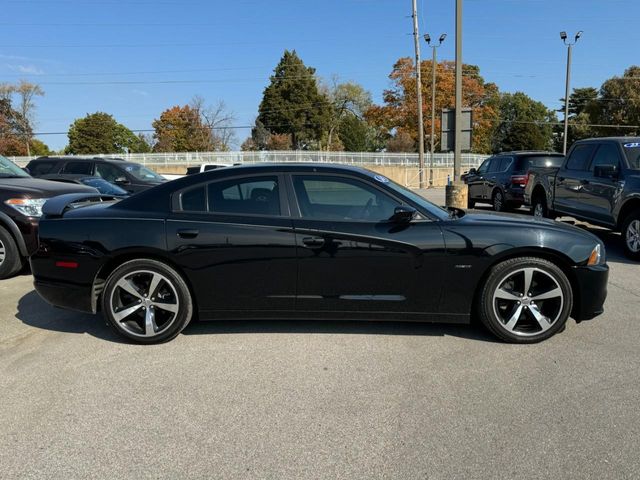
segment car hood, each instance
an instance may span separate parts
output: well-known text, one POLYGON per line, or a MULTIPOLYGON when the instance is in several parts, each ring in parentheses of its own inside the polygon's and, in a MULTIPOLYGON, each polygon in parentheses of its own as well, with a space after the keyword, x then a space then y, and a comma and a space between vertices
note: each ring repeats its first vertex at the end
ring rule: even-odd
POLYGON ((18 194, 24 196, 35 198, 51 197, 68 193, 96 193, 95 189, 90 187, 60 182, 27 177, 19 178, 0 178, 0 193, 5 194, 18 194))
POLYGON ((570 233, 592 239, 599 243, 599 238, 587 231, 578 227, 561 222, 549 219, 540 219, 519 214, 494 212, 474 210, 468 210, 465 215, 456 220, 464 224, 477 224, 518 228, 548 229, 570 233))

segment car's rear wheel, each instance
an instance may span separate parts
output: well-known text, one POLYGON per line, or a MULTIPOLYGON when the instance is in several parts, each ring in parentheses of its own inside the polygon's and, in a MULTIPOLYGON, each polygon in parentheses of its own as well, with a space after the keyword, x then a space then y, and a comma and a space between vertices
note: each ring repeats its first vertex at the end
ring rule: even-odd
POLYGON ((622 234, 625 252, 628 257, 639 262, 640 258, 640 212, 635 212, 626 217, 623 223, 622 230, 622 234))
POLYGON ((534 257, 525 257, 505 261, 493 267, 479 297, 479 318, 488 329, 502 340, 513 343, 533 343, 545 340, 564 328, 571 311, 573 303, 573 294, 569 280, 561 269, 549 261, 534 257))
POLYGON ((0 279, 8 278, 16 274, 22 269, 23 261, 15 241, 10 233, 4 228, 0 226, 0 279))
POLYGON ((191 319, 193 312, 193 304, 190 292, 184 280, 174 269, 159 261, 148 259, 128 261, 113 271, 106 282, 102 298, 102 307, 104 314, 117 331, 126 337, 140 343, 158 343, 173 339, 184 329, 191 319))
POLYGON ((506 205, 504 195, 501 190, 496 190, 493 194, 492 199, 493 209, 498 212, 501 212, 506 210, 506 205))

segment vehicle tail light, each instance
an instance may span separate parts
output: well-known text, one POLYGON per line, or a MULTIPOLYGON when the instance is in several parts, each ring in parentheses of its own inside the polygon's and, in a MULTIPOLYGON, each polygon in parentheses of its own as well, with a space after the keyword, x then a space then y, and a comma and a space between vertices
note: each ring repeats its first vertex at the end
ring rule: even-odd
POLYGON ((515 175, 511 176, 511 184, 521 186, 519 187, 525 188, 528 183, 529 179, 529 175, 528 173, 524 175, 515 175))

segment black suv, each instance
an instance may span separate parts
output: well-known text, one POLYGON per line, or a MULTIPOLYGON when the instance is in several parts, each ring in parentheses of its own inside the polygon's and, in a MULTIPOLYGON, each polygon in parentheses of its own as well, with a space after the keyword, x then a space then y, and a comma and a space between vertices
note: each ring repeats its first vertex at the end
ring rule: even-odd
POLYGON ((69 193, 97 193, 96 189, 88 187, 33 178, 13 163, 4 157, 0 156, 0 279, 9 277, 20 271, 27 257, 35 251, 38 245, 37 234, 38 220, 42 213, 42 207, 48 198, 69 193))
POLYGON ((468 207, 473 209, 476 203, 490 203, 496 211, 519 208, 524 202, 524 190, 528 180, 528 169, 533 166, 559 166, 565 157, 559 153, 540 151, 516 151, 497 154, 485 160, 478 169, 472 168, 462 177, 468 187, 468 207))
POLYGON ((73 157, 41 157, 29 162, 26 169, 32 176, 37 177, 54 174, 69 174, 91 176, 97 176, 126 190, 130 195, 147 189, 166 181, 166 179, 146 167, 136 163, 125 161, 121 159, 95 157, 91 158, 73 157))

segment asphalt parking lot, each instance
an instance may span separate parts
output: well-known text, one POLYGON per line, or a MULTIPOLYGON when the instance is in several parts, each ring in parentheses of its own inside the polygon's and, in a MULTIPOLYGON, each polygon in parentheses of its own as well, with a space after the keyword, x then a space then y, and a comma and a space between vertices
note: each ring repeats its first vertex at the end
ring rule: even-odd
MULTIPOLYGON (((33 290, 27 273, 0 284, 0 478, 153 478, 288 479, 319 478, 373 479, 528 478, 640 478, 640 266, 623 258, 620 236, 590 227, 606 241, 611 272, 605 315, 579 325, 570 320, 566 331, 539 345, 517 346, 499 343, 479 327, 365 322, 215 322, 190 325, 176 340, 160 346, 139 346, 123 342, 100 318, 54 309, 43 302, 33 290)), ((425 194, 443 204, 442 189, 425 194)))

